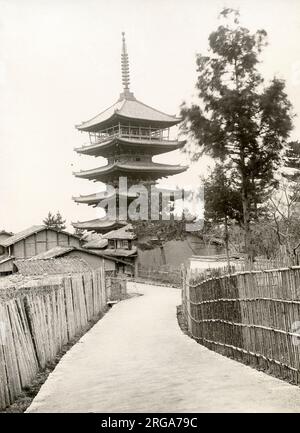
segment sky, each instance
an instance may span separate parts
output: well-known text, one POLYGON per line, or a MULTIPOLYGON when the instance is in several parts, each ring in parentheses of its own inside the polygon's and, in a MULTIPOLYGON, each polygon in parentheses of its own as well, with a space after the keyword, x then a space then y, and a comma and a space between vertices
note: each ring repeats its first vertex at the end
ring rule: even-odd
MULTIPOLYGON (((73 149, 86 143, 89 137, 75 129, 75 125, 91 118, 114 103, 122 90, 120 64, 121 32, 125 31, 130 64, 131 90, 139 100, 169 114, 178 114, 182 101, 190 102, 195 96, 196 68, 195 59, 196 53, 205 53, 208 46, 208 36, 219 24, 217 17, 224 6, 240 9, 242 24, 254 31, 263 28, 267 31, 269 44, 263 53, 261 69, 267 81, 275 75, 286 80, 288 95, 294 107, 294 113, 300 115, 300 54, 298 46, 300 38, 300 0, 112 0, 0 0, 0 228, 15 232, 40 223, 49 211, 60 211, 68 223, 96 218, 97 211, 84 205, 77 205, 72 200, 72 196, 100 191, 101 185, 74 177, 71 172, 103 165, 100 159, 77 155, 73 149)), ((204 158, 185 173, 172 178, 172 183, 187 187, 198 182, 199 176, 207 171, 208 160, 204 158)), ((155 158, 155 161, 186 164, 187 158, 178 151, 155 158)), ((292 135, 292 139, 300 139, 300 120, 298 116, 292 135)))

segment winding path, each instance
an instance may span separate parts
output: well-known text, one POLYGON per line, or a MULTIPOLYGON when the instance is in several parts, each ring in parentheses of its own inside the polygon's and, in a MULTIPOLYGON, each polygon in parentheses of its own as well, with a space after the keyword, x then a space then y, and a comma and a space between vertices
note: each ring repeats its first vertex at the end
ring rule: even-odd
POLYGON ((116 305, 65 355, 42 387, 27 412, 220 412, 279 412, 300 411, 300 388, 296 387, 208 350, 182 333, 178 326, 176 316, 176 307, 180 302, 180 291, 170 288, 131 283, 128 289, 145 295, 131 298, 116 305))

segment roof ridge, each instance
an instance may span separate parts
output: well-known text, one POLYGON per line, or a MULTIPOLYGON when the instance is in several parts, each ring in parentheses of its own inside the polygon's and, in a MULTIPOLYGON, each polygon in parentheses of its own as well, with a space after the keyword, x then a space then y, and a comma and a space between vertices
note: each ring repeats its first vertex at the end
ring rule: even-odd
POLYGON ((113 104, 90 119, 81 123, 80 125, 75 125, 77 129, 84 131, 84 130, 88 131, 90 128, 95 127, 99 124, 107 122, 112 119, 115 114, 126 119, 134 118, 142 120, 146 120, 154 122, 163 123, 170 123, 174 125, 180 122, 182 118, 175 115, 171 115, 146 104, 139 100, 134 97, 126 97, 126 95, 121 94, 119 99, 113 104), (130 109, 128 110, 129 114, 122 113, 123 110, 126 110, 125 106, 132 107, 129 102, 134 103, 147 109, 156 114, 156 117, 163 116, 166 118, 164 119, 152 119, 145 116, 136 116, 136 114, 130 115, 130 109), (108 113, 105 118, 101 120, 101 117, 105 116, 106 113, 108 113))
MULTIPOLYGON (((97 218, 90 220, 84 221, 84 223, 89 223, 103 221, 120 222, 120 220, 110 219, 109 219, 106 214, 106 216, 101 218, 97 218)), ((79 221, 75 222, 70 223, 72 224, 75 224, 80 223, 83 221, 79 221)), ((122 224, 122 221, 121 222, 122 224)))
POLYGON ((132 165, 133 162, 135 164, 133 165, 142 166, 156 166, 183 167, 189 167, 187 166, 183 166, 179 164, 175 164, 159 163, 152 161, 143 161, 127 160, 129 161, 120 162, 122 161, 117 161, 113 163, 109 163, 102 166, 97 167, 86 170, 80 170, 80 171, 75 173, 75 174, 80 173, 86 173, 91 171, 95 171, 101 169, 109 169, 115 167, 121 168, 123 167, 127 167, 128 165, 132 165))
POLYGON ((75 234, 71 233, 64 230, 60 230, 53 227, 48 227, 45 225, 33 225, 26 229, 16 233, 12 236, 9 237, 0 243, 1 246, 7 247, 27 237, 39 232, 43 230, 50 230, 68 235, 68 236, 72 236, 76 238, 80 237, 75 234))
MULTIPOLYGON (((77 128, 78 128, 82 126, 87 123, 91 122, 97 118, 99 116, 103 114, 108 111, 119 103, 123 102, 122 106, 123 104, 124 106, 124 102, 127 100, 125 99, 119 99, 107 108, 102 111, 93 117, 86 121, 84 121, 80 124, 74 126, 77 128)), ((113 111, 117 112, 120 110, 116 109, 113 111)))
MULTIPOLYGON (((146 107, 159 113, 165 115, 169 117, 175 118, 176 120, 180 120, 183 118, 179 117, 181 118, 176 117, 176 115, 171 115, 160 110, 158 110, 147 104, 146 104, 143 102, 137 99, 135 101, 146 107)), ((129 99, 128 101, 130 101, 129 99)))
MULTIPOLYGON (((158 163, 153 161, 146 161, 146 164, 144 165, 150 166, 150 165, 158 167, 160 166, 177 167, 185 167, 179 164, 178 164, 158 163)), ((126 163, 117 163, 118 167, 122 167, 124 164, 125 168, 127 165, 131 165, 131 162, 138 166, 144 166, 143 161, 134 161, 128 160, 130 161, 126 161, 126 163)), ((99 168, 101 168, 100 166, 99 168)))
POLYGON ((93 171, 98 170, 102 168, 111 168, 116 165, 116 162, 112 163, 109 163, 105 164, 102 166, 98 167, 85 170, 81 170, 78 172, 74 172, 72 173, 76 176, 77 174, 90 172, 93 171))

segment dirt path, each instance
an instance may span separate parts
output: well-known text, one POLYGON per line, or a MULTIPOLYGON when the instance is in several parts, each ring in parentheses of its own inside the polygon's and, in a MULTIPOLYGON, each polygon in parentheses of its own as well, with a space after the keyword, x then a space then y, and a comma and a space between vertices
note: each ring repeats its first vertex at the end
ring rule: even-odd
POLYGON ((27 412, 216 412, 267 412, 300 411, 300 388, 291 385, 217 354, 203 347, 182 333, 178 326, 176 316, 176 307, 180 302, 180 290, 170 288, 130 283, 131 290, 145 294, 119 303, 82 338, 62 359, 40 390, 27 412))

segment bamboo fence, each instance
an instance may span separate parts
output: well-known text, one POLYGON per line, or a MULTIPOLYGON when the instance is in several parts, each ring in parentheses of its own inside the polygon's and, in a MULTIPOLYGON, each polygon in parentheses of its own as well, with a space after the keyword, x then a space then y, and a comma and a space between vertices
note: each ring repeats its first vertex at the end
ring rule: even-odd
POLYGON ((83 330, 90 320, 104 310, 111 295, 110 289, 106 287, 103 268, 93 272, 78 274, 61 278, 59 284, 19 289, 0 292, 0 409, 3 409, 13 403, 23 390, 30 385, 38 371, 43 370, 49 362, 54 361, 61 348, 83 330))
POLYGON ((183 284, 182 297, 183 311, 188 331, 193 338, 210 349, 296 384, 300 384, 300 265, 295 267, 260 271, 248 271, 225 275, 218 275, 210 276, 192 273, 183 269, 183 284))

